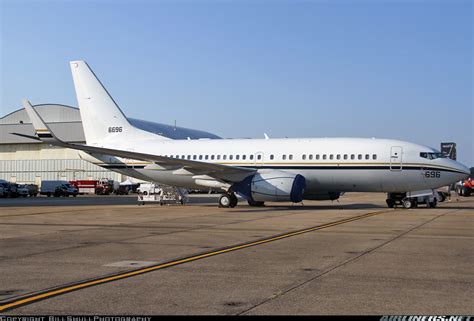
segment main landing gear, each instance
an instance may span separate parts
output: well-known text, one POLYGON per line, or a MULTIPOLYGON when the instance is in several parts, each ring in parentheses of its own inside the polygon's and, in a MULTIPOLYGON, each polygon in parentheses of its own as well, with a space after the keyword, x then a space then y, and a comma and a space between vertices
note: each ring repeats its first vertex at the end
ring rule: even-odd
POLYGON ((427 207, 431 208, 435 208, 437 205, 437 198, 432 196, 407 197, 405 193, 389 193, 386 202, 389 208, 393 208, 397 205, 402 205, 405 209, 416 208, 420 204, 426 204, 427 207))
POLYGON ((248 202, 249 206, 254 207, 264 207, 265 205, 266 204, 262 201, 254 201, 249 199, 247 202, 248 202))
POLYGON ((219 199, 219 207, 228 208, 232 208, 236 206, 238 202, 236 195, 232 192, 229 192, 222 194, 219 199))

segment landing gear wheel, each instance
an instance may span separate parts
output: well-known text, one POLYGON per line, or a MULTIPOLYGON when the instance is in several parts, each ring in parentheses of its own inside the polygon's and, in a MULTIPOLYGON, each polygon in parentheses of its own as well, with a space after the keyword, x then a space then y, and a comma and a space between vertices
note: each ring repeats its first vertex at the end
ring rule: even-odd
POLYGON ((235 194, 233 193, 229 195, 231 196, 231 202, 230 207, 233 208, 237 205, 238 201, 238 200, 235 194))
POLYGON ((232 198, 231 194, 224 193, 226 194, 222 194, 219 199, 219 207, 227 208, 232 207, 232 198))
POLYGON ((435 199, 431 202, 427 202, 427 206, 430 208, 435 208, 437 205, 437 199, 435 199))
POLYGON ((248 202, 249 206, 254 207, 263 207, 265 206, 263 201, 254 201, 249 199, 248 202))
POLYGON ((395 201, 392 199, 387 199, 386 202, 388 207, 390 208, 394 208, 395 204, 395 201))
POLYGON ((412 207, 413 205, 413 201, 411 199, 407 198, 402 201, 402 206, 403 204, 404 208, 408 209, 412 207))

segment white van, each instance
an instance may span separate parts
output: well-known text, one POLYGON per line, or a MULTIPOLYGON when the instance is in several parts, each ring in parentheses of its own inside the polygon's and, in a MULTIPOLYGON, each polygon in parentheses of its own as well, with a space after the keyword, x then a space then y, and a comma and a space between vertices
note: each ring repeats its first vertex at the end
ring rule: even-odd
POLYGON ((72 187, 68 181, 60 180, 43 180, 41 184, 40 194, 42 195, 60 197, 58 196, 63 196, 67 197, 71 195, 75 197, 77 196, 78 192, 77 188, 72 187))

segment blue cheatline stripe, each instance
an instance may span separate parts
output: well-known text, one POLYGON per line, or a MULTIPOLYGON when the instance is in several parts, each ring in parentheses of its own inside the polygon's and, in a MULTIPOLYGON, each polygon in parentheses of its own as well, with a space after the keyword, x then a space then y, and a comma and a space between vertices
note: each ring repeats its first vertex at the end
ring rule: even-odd
POLYGON ((146 167, 143 165, 135 165, 117 164, 96 164, 99 166, 109 169, 143 169, 146 167))

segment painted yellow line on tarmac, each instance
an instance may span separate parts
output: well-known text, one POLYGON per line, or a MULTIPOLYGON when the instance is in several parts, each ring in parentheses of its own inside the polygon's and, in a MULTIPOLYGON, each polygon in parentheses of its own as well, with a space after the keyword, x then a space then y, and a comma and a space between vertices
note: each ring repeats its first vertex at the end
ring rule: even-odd
POLYGON ((28 297, 23 298, 19 298, 10 302, 0 305, 0 311, 7 311, 25 305, 29 304, 49 298, 93 286, 122 279, 150 272, 178 265, 206 258, 243 249, 250 247, 267 243, 327 228, 369 217, 392 211, 393 210, 385 210, 365 214, 304 229, 292 232, 277 235, 259 240, 237 245, 206 253, 195 255, 185 258, 147 267, 106 277, 99 277, 94 280, 86 281, 73 285, 66 286, 52 290, 47 290, 41 293, 34 294, 28 297))

